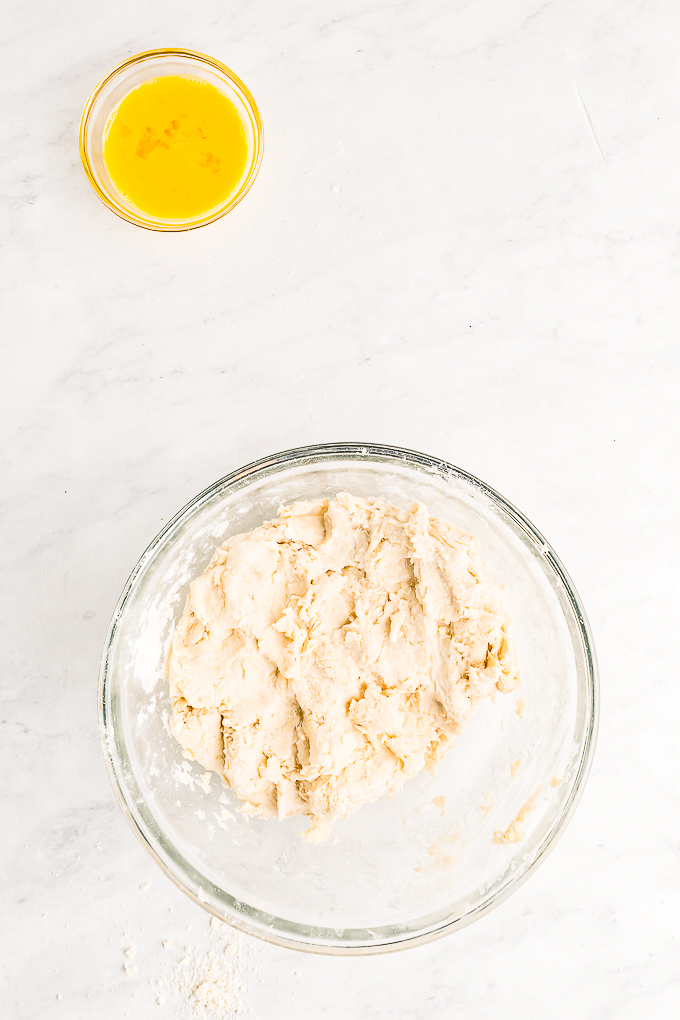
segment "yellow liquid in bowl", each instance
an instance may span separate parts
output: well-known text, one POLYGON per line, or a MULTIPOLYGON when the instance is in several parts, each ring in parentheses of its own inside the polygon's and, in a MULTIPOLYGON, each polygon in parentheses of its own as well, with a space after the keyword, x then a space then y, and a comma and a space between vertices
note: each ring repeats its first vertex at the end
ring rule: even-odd
POLYGON ((117 189, 142 212, 159 219, 191 219, 205 214, 228 199, 243 176, 248 156, 248 146, 241 117, 229 98, 208 82, 181 76, 167 76, 143 82, 128 94, 111 114, 105 133, 103 153, 108 173, 117 189))

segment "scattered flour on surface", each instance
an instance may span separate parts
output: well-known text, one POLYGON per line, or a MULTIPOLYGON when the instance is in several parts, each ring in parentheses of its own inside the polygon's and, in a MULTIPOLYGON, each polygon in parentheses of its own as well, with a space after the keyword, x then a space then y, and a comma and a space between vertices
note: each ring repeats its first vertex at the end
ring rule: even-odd
POLYGON ((244 938, 227 924, 212 916, 210 924, 211 947, 207 950, 185 945, 183 954, 178 961, 167 967, 158 983, 174 995, 184 999, 187 1009, 187 1016, 195 1020, 227 1020, 240 1014, 243 1008, 242 996, 243 988, 240 959, 245 942, 244 938))

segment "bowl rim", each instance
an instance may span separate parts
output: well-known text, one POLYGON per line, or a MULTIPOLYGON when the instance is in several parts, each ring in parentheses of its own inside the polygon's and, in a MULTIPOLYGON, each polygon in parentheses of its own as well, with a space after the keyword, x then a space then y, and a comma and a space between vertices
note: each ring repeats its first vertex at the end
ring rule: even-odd
POLYGON ((194 229, 216 221, 224 216, 240 203, 252 186, 258 174, 262 163, 264 143, 264 130, 260 113, 254 98, 244 82, 226 65, 212 56, 187 48, 168 47, 149 49, 133 55, 120 62, 101 79, 92 91, 84 107, 79 126, 79 148, 81 161, 87 177, 95 193, 107 208, 126 221, 143 228, 163 232, 176 232, 194 229), (246 177, 238 191, 231 196, 228 201, 216 207, 209 213, 176 222, 160 220, 150 216, 140 215, 117 204, 100 184, 93 170, 88 143, 88 130, 95 103, 104 89, 124 71, 146 60, 164 57, 187 58, 206 65, 230 80, 242 94, 245 104, 252 119, 254 140, 252 156, 246 177))
MULTIPOLYGON (((131 571, 114 611, 107 633, 100 666, 98 690, 98 710, 100 737, 110 781, 121 808, 136 836, 170 880, 197 904, 238 930, 279 946, 325 955, 345 956, 370 955, 395 951, 430 942, 467 926, 502 903, 524 883, 554 847, 564 832, 582 795, 594 756, 599 720, 599 677, 592 632, 578 593, 561 562, 541 533, 517 508, 479 478, 445 460, 406 448, 374 443, 338 442, 291 448, 251 462, 223 476, 190 500, 164 527, 148 545, 131 571), (518 874, 512 874, 503 885, 462 917, 446 920, 421 932, 396 935, 392 940, 376 941, 369 939, 344 943, 327 939, 318 942, 302 932, 314 927, 271 917, 285 925, 285 931, 300 928, 294 938, 268 926, 250 924, 241 913, 226 915, 211 904, 199 884, 196 892, 176 871, 140 824, 117 773, 113 727, 109 723, 108 661, 119 620, 137 579, 158 549, 191 515, 197 507, 208 502, 213 495, 267 470, 276 471, 305 462, 318 463, 363 455, 373 460, 406 464, 441 476, 459 479, 488 498, 524 531, 531 544, 538 546, 560 583, 573 613, 586 667, 586 727, 581 754, 568 798, 540 843, 530 863, 518 874)), ((253 914, 262 915, 262 911, 252 908, 253 914)))

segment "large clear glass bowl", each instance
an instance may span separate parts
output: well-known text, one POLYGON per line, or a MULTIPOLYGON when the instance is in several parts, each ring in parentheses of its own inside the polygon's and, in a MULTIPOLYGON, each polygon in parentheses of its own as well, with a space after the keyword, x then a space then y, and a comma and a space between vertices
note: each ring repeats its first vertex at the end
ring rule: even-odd
POLYGON ((281 945, 331 954, 375 953, 422 943, 469 924, 501 902, 529 876, 563 832, 583 788, 594 749, 597 714, 597 680, 593 645, 581 602, 554 551, 520 512, 478 479, 437 458, 395 447, 347 443, 308 447, 280 453, 232 472, 192 500, 157 536, 135 566, 115 612, 105 646, 100 679, 101 735, 113 786, 131 826, 167 875, 188 895, 218 917, 244 931, 281 945), (384 499, 404 507, 417 500, 478 538, 486 563, 505 586, 522 676, 521 690, 482 702, 466 730, 432 775, 427 771, 410 781, 395 798, 384 798, 335 823, 333 837, 316 846, 301 839, 306 819, 248 819, 239 812, 236 800, 217 774, 207 784, 198 763, 187 761, 166 728, 170 706, 165 668, 168 643, 184 604, 190 581, 204 570, 218 543, 276 516, 279 504, 340 492, 384 499))

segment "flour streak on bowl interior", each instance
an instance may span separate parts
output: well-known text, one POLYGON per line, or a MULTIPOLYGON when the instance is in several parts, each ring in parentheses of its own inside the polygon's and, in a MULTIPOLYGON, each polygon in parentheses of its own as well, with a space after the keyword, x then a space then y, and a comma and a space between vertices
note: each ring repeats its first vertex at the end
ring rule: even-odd
POLYGON ((378 951, 461 927, 505 896, 544 852, 562 826, 585 776, 594 738, 595 684, 585 623, 573 609, 573 596, 555 575, 548 547, 522 533, 490 494, 466 476, 436 462, 414 463, 406 451, 349 446, 295 452, 209 490, 148 549, 115 625, 105 664, 105 715, 114 779, 133 823, 171 877, 223 919, 271 940, 322 951, 378 951), (287 820, 247 818, 220 777, 187 760, 166 726, 170 711, 166 669, 167 648, 193 578, 203 572, 216 546, 228 537, 252 529, 276 515, 279 504, 341 492, 384 499, 406 508, 416 499, 479 540, 483 561, 504 585, 522 681, 519 691, 484 701, 433 775, 426 771, 409 782, 395 798, 385 798, 336 823, 329 841, 314 846, 299 838, 309 820, 299 816, 287 820), (498 841, 521 812, 521 821, 507 834, 508 842, 498 841))

